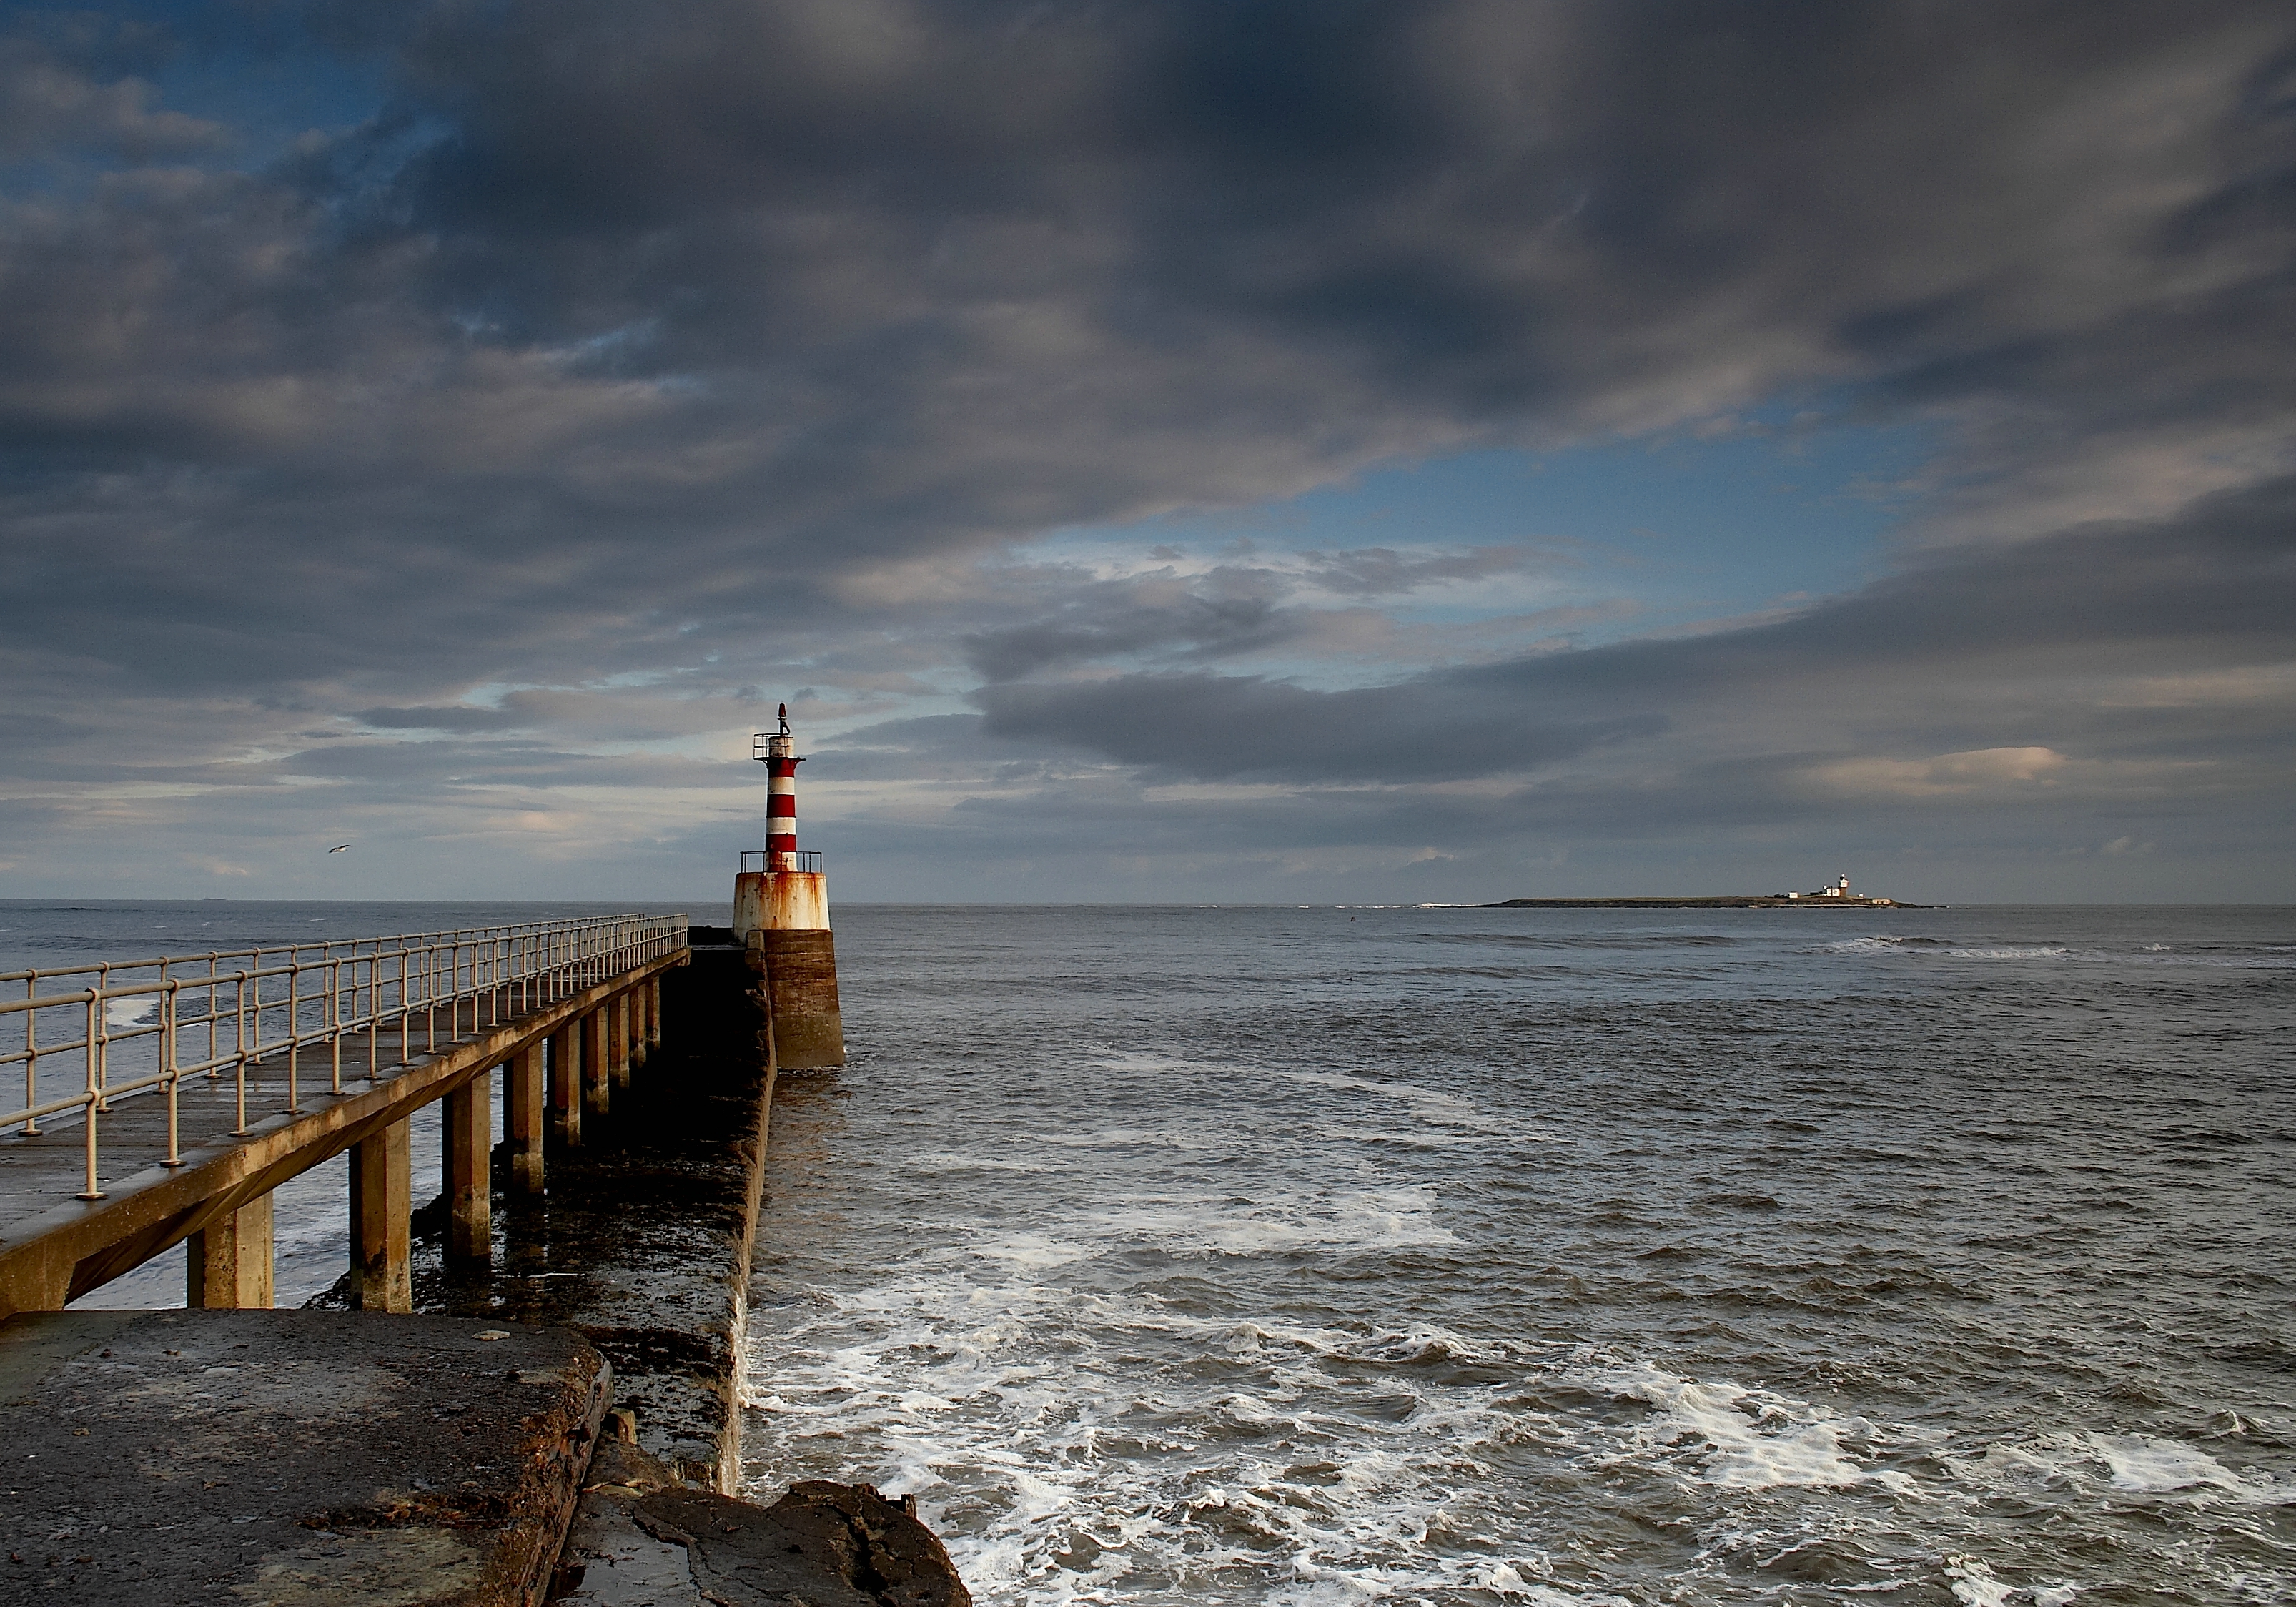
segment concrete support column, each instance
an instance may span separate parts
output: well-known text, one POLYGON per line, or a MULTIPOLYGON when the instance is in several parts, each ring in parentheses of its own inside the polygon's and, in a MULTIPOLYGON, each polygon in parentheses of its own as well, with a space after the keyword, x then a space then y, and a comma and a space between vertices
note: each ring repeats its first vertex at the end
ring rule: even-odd
POLYGON ((445 1252, 451 1260, 482 1263, 490 1258, 491 1243, 489 1153, 491 1146, 491 1072, 482 1070, 447 1095, 443 1117, 445 1148, 443 1177, 449 1206, 449 1226, 445 1252))
POLYGON ((580 1073, 581 1051, 579 1021, 570 1020, 561 1026, 550 1036, 548 1061, 548 1095, 550 1127, 562 1144, 577 1148, 582 1144, 581 1125, 582 1103, 580 1073))
POLYGON ((647 1062, 651 1039, 648 1035, 646 1014, 650 994, 647 985, 642 981, 628 993, 630 1032, 629 1058, 633 1069, 642 1069, 647 1062))
POLYGON ((603 1005, 588 1013, 582 1020, 581 1037, 582 1080, 586 1114, 603 1117, 610 1109, 611 1074, 610 1057, 610 1011, 603 1005))
POLYGON ((615 996, 608 1006, 612 1080, 616 1088, 627 1088, 632 1069, 631 991, 626 990, 615 996))
POLYGON ((649 1002, 647 1013, 648 1037, 647 1040, 650 1046, 658 1046, 662 1040, 661 1002, 661 984, 658 973, 644 983, 649 1002))
POLYGON ((238 1209, 192 1234, 186 1242, 186 1304, 188 1308, 216 1309, 269 1309, 274 1304, 273 1260, 273 1201, 267 1193, 244 1202, 238 1209))
POLYGON ((408 1123, 405 1119, 377 1130, 350 1150, 351 1300, 354 1309, 405 1313, 412 1310, 409 1248, 411 1202, 411 1174, 408 1123))
POLYGON ((539 1195, 545 1191, 544 1123, 546 1095, 543 1045, 538 1040, 521 1051, 505 1067, 504 1120, 506 1143, 509 1149, 509 1192, 521 1195, 539 1195))

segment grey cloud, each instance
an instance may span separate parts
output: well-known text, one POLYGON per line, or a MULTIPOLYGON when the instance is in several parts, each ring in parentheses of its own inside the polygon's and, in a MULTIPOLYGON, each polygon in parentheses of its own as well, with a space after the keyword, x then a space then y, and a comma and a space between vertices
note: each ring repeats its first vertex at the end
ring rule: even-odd
MULTIPOLYGON (((1738 773, 1766 773, 1774 805, 1820 759, 1892 750, 1906 759, 1956 750, 2062 744, 2090 758, 2169 758, 2195 748, 2226 759, 2261 739, 2289 712, 2286 690, 2245 703, 2201 693, 2176 709, 2112 706, 2116 688, 2152 676, 2285 664, 2295 653, 2288 621, 2296 616, 2296 480, 2209 501, 2178 521, 2082 529, 2005 549, 1956 553, 1777 623, 1671 641, 1644 641, 1437 671, 1385 686, 1327 692, 1245 676, 1133 675, 1070 684, 991 686, 976 694, 992 734, 1060 742, 1172 776, 1208 779, 1265 776, 1330 784, 1402 783, 1530 771, 1612 744, 1665 769, 1698 771, 1702 731, 1767 750, 1733 760, 1738 773), (1636 740, 1678 736, 1670 752, 1636 740)), ((1676 801, 1718 799, 1694 775, 1681 783, 1676 801)), ((1616 816, 1637 808, 1631 786, 1607 806, 1616 816)))
POLYGON ((1433 678, 1394 686, 1337 692, 1315 691, 1264 678, 1201 675, 1134 676, 1071 685, 1013 685, 987 687, 977 694, 991 734, 1010 738, 1032 737, 1092 750, 1160 774, 1200 779, 1265 778, 1315 782, 1441 780, 1525 768, 1578 756, 1603 742, 1653 734, 1666 727, 1665 717, 1650 712, 1562 720, 1505 707, 1494 700, 1448 701, 1433 678))
MULTIPOLYGON (((1070 579, 1050 601, 1050 615, 965 635, 961 640, 968 663, 989 683, 1017 680, 1064 666, 1135 656, 1200 663, 1264 653, 1314 635, 1317 627, 1307 600, 1316 592, 1359 603, 1400 599, 1439 583, 1484 578, 1528 568, 1535 555, 1527 546, 1495 545, 1462 551, 1405 553, 1380 547, 1333 553, 1306 550, 1277 565, 1240 562, 1190 575, 1168 569, 1113 580, 1070 579)), ((1049 569, 1037 579, 1037 589, 1051 590, 1067 577, 1049 569)), ((1023 601, 1007 596, 999 601, 1017 610, 1023 601)))
POLYGON ((369 726, 381 729, 429 730, 466 732, 504 729, 529 723, 510 709, 457 705, 403 708, 379 707, 351 711, 354 717, 369 726))

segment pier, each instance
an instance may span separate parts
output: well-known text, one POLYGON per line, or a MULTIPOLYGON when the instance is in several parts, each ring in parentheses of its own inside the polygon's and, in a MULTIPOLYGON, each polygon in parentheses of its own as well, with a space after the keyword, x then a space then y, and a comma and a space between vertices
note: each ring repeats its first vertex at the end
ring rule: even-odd
POLYGON ((537 1195, 546 1189, 545 1127, 577 1144, 585 1120, 600 1121, 661 1035, 661 975, 689 959, 685 917, 627 915, 99 963, 0 975, 0 1085, 21 1087, 22 1104, 0 1112, 0 1315, 55 1309, 180 1243, 187 1243, 186 1304, 210 1309, 271 1305, 272 1192, 283 1182, 348 1152, 352 1304, 360 1309, 409 1312, 410 1115, 443 1101, 451 1256, 485 1260, 490 1243, 491 1077, 500 1071, 512 1188, 537 1195))

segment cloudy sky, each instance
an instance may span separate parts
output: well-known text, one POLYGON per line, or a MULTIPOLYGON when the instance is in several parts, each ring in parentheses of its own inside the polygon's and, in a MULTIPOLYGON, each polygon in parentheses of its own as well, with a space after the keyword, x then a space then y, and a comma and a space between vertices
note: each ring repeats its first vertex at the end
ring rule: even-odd
POLYGON ((2296 11, 2268 3, 1543 4, 1529 1, 477 0, 94 5, 0 16, 0 896, 499 897, 720 900, 762 810, 749 735, 785 699, 800 734, 802 845, 827 851, 836 899, 1372 900, 1780 890, 1833 877, 1913 899, 2296 899, 2296 11))

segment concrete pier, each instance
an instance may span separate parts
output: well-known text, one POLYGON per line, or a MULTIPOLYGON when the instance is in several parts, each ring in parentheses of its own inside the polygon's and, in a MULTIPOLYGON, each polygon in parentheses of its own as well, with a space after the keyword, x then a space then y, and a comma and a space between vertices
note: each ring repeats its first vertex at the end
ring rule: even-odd
POLYGON ((569 1332, 449 1318, 378 1318, 326 1312, 191 1311, 22 1313, 0 1324, 0 1466, 5 1466, 0 1603, 99 1603, 136 1607, 209 1607, 217 1603, 535 1607, 544 1600, 607 1404, 611 1377, 596 1350, 569 1332))

